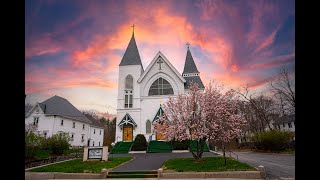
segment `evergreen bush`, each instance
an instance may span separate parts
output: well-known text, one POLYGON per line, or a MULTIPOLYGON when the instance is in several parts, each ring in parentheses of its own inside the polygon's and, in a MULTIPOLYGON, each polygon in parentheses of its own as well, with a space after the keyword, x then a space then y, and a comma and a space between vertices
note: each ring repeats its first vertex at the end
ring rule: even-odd
POLYGON ((135 139, 132 146, 131 150, 134 151, 145 151, 147 147, 147 142, 144 135, 142 134, 138 134, 135 139))

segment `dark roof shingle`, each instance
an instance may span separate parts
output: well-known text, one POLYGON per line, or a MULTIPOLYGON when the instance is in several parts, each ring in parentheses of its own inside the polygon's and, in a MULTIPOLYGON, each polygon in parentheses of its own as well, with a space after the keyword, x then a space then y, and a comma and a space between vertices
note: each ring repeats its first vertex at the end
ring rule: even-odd
POLYGON ((184 88, 187 89, 189 89, 189 87, 191 83, 192 82, 197 83, 199 88, 201 89, 205 87, 204 86, 200 77, 198 76, 192 76, 188 77, 184 77, 186 81, 185 85, 184 83, 184 88))
POLYGON ((119 66, 132 65, 142 65, 139 53, 134 36, 133 34, 129 43, 121 61, 119 65, 119 66))
POLYGON ((198 69, 197 68, 193 58, 189 49, 188 48, 187 53, 184 67, 183 74, 192 73, 199 73, 198 69))
POLYGON ((67 100, 61 97, 57 96, 54 96, 46 100, 39 104, 40 107, 44 113, 44 114, 57 115, 68 117, 72 118, 81 122, 87 123, 90 124, 90 120, 75 107, 67 100))
POLYGON ((275 121, 274 125, 285 124, 286 123, 295 122, 295 114, 291 114, 293 115, 288 115, 280 117, 275 121))

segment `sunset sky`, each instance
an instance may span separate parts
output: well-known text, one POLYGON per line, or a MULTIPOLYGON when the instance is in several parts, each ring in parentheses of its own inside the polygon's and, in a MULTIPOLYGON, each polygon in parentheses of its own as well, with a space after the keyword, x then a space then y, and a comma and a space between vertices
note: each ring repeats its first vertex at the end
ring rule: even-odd
POLYGON ((182 73, 186 54, 186 42, 190 43, 190 49, 199 71, 202 81, 206 84, 213 79, 220 81, 229 87, 235 88, 248 84, 250 88, 257 91, 263 89, 268 81, 276 77, 280 67, 287 67, 290 73, 294 73, 295 59, 295 7, 294 0, 212 0, 171 0, 156 1, 144 0, 110 0, 106 1, 90 0, 26 0, 25 5, 25 83, 26 103, 32 104, 43 101, 55 95, 61 96, 67 99, 79 109, 94 109, 101 112, 116 113, 116 106, 118 71, 118 66, 132 35, 132 24, 135 24, 135 37, 144 70, 159 50, 164 54, 180 73, 182 73))

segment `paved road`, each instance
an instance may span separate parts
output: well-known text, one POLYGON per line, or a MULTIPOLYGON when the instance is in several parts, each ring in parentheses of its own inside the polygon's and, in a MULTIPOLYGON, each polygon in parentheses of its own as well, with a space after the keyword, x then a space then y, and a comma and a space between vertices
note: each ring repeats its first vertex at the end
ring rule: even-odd
POLYGON ((262 164, 265 168, 267 179, 274 179, 278 180, 287 179, 295 179, 295 157, 294 155, 284 154, 266 153, 246 152, 234 152, 239 155, 238 156, 240 161, 244 162, 252 166, 257 167, 262 164))
MULTIPOLYGON (((129 154, 110 154, 109 157, 126 157, 131 156, 135 158, 135 159, 127 163, 112 170, 113 171, 125 171, 146 170, 156 170, 160 168, 167 159, 176 158, 192 158, 192 154, 189 152, 184 152, 182 153, 149 153, 129 154)), ((217 155, 211 152, 204 152, 203 157, 212 157, 217 156, 217 155)))

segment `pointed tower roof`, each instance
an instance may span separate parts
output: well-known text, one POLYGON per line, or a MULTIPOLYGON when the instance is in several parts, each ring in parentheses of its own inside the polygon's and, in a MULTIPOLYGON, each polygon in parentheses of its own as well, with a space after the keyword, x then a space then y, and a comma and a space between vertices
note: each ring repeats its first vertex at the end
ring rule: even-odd
POLYGON ((189 89, 191 82, 197 83, 200 89, 203 89, 204 87, 204 86, 201 79, 199 75, 200 73, 197 68, 190 51, 189 46, 191 44, 187 43, 188 48, 186 58, 184 69, 182 75, 186 81, 184 85, 185 89, 189 89))
POLYGON ((134 36, 134 32, 129 43, 119 66, 132 65, 142 65, 140 57, 136 43, 134 36))
POLYGON ((183 74, 192 73, 199 73, 199 72, 196 66, 193 58, 189 49, 189 46, 187 52, 185 63, 185 64, 183 72, 183 74))

